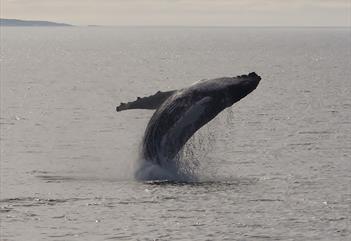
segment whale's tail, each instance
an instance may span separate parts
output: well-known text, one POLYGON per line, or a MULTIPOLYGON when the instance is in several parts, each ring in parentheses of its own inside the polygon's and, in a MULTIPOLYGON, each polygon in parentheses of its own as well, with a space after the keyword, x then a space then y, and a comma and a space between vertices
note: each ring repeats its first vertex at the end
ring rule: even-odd
POLYGON ((131 102, 125 103, 122 102, 119 106, 116 107, 116 111, 118 112, 130 109, 156 109, 167 99, 177 91, 175 90, 171 90, 173 91, 169 91, 163 92, 159 91, 155 94, 147 97, 142 97, 144 98, 137 97, 137 100, 131 102))

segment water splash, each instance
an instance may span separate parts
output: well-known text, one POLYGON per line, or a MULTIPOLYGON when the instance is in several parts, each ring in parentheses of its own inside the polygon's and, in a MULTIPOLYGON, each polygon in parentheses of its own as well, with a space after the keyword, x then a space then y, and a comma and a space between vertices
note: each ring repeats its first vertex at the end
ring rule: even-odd
POLYGON ((196 177, 191 175, 190 174, 185 172, 179 167, 178 162, 170 161, 164 162, 168 164, 165 164, 161 166, 157 164, 155 164, 150 161, 144 160, 140 160, 140 165, 135 173, 135 178, 140 181, 149 181, 153 180, 166 181, 175 181, 188 182, 192 182, 196 181, 196 177))

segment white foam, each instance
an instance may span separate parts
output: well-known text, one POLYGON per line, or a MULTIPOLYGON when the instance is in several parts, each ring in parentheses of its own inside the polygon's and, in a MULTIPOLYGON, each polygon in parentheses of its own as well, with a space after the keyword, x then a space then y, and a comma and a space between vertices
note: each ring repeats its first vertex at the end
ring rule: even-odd
POLYGON ((185 182, 197 180, 196 179, 196 177, 184 172, 178 166, 176 161, 164 162, 162 163, 165 163, 161 166, 150 161, 144 160, 140 160, 139 162, 140 164, 135 173, 135 178, 140 181, 160 180, 165 181, 187 181, 185 182))

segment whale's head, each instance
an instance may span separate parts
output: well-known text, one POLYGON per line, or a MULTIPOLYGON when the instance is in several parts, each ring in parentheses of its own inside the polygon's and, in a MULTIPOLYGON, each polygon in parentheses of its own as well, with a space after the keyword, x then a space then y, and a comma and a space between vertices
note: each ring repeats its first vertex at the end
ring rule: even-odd
POLYGON ((262 78, 255 73, 253 71, 252 73, 231 78, 224 78, 222 82, 220 83, 219 84, 217 93, 218 97, 220 97, 225 107, 228 107, 232 105, 236 102, 243 98, 256 89, 261 79, 262 78))

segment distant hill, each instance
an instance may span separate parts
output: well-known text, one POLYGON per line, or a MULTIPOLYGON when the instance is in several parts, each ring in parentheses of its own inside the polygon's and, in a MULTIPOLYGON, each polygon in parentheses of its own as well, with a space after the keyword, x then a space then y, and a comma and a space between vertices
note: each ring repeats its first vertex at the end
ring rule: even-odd
POLYGON ((10 19, 5 19, 1 18, 0 21, 0 26, 74 26, 72 25, 63 23, 59 23, 46 21, 38 21, 28 20, 10 19))

